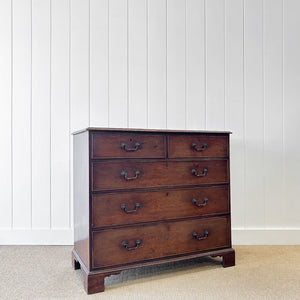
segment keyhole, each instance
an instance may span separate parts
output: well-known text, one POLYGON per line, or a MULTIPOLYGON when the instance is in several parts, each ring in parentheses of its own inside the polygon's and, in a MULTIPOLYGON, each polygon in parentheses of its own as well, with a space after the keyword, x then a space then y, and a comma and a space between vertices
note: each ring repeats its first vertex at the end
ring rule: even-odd
POLYGON ((170 194, 167 192, 166 195, 167 196, 170 194))
POLYGON ((132 138, 130 138, 130 142, 132 142, 132 138))

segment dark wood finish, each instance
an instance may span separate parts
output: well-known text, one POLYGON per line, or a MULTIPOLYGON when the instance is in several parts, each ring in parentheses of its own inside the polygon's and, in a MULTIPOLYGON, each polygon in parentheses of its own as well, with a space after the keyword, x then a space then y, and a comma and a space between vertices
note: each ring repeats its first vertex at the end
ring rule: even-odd
POLYGON ((118 229, 108 229, 93 233, 93 251, 92 255, 93 259, 92 268, 98 268, 152 259, 180 254, 206 250, 214 248, 221 248, 230 247, 230 227, 227 217, 217 217, 215 218, 190 220, 164 223, 153 223, 150 225, 118 229), (127 241, 130 247, 136 247, 136 239, 141 241, 140 246, 133 250, 128 250, 121 245, 123 241, 127 241), (193 237, 193 233, 196 232, 200 235, 203 235, 205 231, 208 231, 208 237, 200 241, 193 237))
POLYGON ((216 183, 221 184, 228 183, 228 179, 227 160, 188 161, 171 161, 165 162, 147 160, 143 161, 108 161, 94 162, 92 167, 93 177, 93 191, 117 189, 147 188, 152 187, 174 186, 187 185, 199 185, 216 183), (122 171, 126 172, 129 178, 135 177, 135 172, 139 170, 140 174, 136 179, 127 180, 121 175, 122 171), (202 177, 195 176, 192 172, 194 168, 199 174, 203 173, 204 168, 208 170, 206 176, 202 177))
POLYGON ((118 128, 96 127, 88 127, 83 129, 73 132, 73 135, 81 134, 83 132, 89 131, 95 133, 104 133, 108 132, 112 133, 115 132, 122 133, 120 132, 131 133, 160 133, 158 134, 165 133, 170 133, 195 134, 205 134, 209 135, 216 134, 220 136, 222 135, 225 136, 232 133, 231 131, 221 131, 199 130, 172 130, 164 129, 166 130, 152 129, 145 129, 133 128, 129 129, 125 128, 118 128))
POLYGON ((137 193, 128 192, 97 194, 93 195, 92 204, 92 228, 136 223, 160 220, 164 220, 214 214, 225 214, 229 213, 229 200, 228 202, 229 191, 227 186, 215 186, 213 187, 195 188, 191 189, 161 190, 149 192, 135 192, 137 193), (121 208, 124 203, 129 210, 133 210, 138 202, 140 205, 136 212, 127 213, 121 208), (193 203, 194 198, 200 203, 205 203, 204 199, 208 199, 205 206, 198 206, 193 203))
POLYGON ((223 256, 223 262, 222 260, 223 267, 228 267, 235 266, 235 252, 233 249, 232 251, 224 255, 223 256))
POLYGON ((74 217, 75 245, 72 257, 72 264, 75 269, 81 268, 84 278, 84 285, 88 294, 103 291, 105 277, 127 269, 153 265, 210 255, 223 257, 223 267, 234 265, 234 251, 231 247, 229 173, 229 132, 137 130, 89 128, 74 134, 74 217))
POLYGON ((74 150, 73 154, 74 160, 74 223, 75 227, 74 234, 74 247, 81 258, 86 267, 89 268, 90 264, 90 245, 89 214, 90 216, 89 207, 89 139, 89 132, 83 132, 83 133, 74 137, 74 150))
POLYGON ((72 266, 74 270, 80 269, 80 264, 77 260, 73 252, 72 253, 72 266))
POLYGON ((169 138, 169 158, 192 157, 210 157, 208 156, 217 157, 228 157, 228 136, 224 136, 222 137, 218 136, 196 135, 170 135, 169 138))
POLYGON ((92 136, 92 158, 159 158, 164 158, 166 154, 165 151, 165 137, 161 135, 145 135, 137 133, 122 133, 104 134, 94 133, 92 136), (122 144, 124 147, 122 148, 122 144))
MULTIPOLYGON (((159 265, 172 262, 178 262, 184 260, 190 259, 194 259, 205 256, 210 256, 215 257, 219 256, 223 257, 229 254, 234 255, 234 250, 231 248, 224 248, 226 249, 212 250, 208 251, 189 254, 173 257, 166 257, 159 259, 151 261, 146 261, 129 264, 124 265, 116 267, 112 267, 108 269, 100 269, 96 271, 89 271, 85 268, 82 268, 83 275, 84 279, 84 287, 87 293, 87 294, 91 294, 100 292, 104 291, 102 287, 101 282, 99 287, 97 289, 97 285, 93 290, 92 288, 88 289, 88 284, 85 283, 85 277, 92 279, 94 276, 102 275, 104 278, 111 275, 115 275, 120 273, 121 271, 125 270, 152 266, 159 265)), ((80 262, 80 258, 74 249, 73 251, 75 256, 80 262)))
POLYGON ((92 294, 94 293, 103 292, 105 288, 104 284, 104 280, 106 276, 107 275, 101 274, 92 274, 94 275, 87 274, 84 270, 83 272, 84 284, 84 288, 87 294, 92 294))
POLYGON ((75 262, 79 264, 79 269, 81 266, 81 270, 83 275, 84 284, 84 288, 87 294, 92 294, 105 291, 104 290, 104 283, 105 277, 112 275, 116 275, 120 273, 122 269, 118 270, 112 270, 108 272, 110 273, 104 272, 97 272, 89 271, 86 267, 81 258, 75 249, 73 249, 72 254, 72 265, 74 261, 75 262))

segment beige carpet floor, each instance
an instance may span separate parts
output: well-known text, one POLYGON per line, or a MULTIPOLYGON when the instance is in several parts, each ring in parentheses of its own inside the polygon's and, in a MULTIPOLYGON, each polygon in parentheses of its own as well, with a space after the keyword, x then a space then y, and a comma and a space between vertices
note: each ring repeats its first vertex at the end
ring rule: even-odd
POLYGON ((87 296, 84 291, 81 270, 74 271, 71 266, 71 246, 0 246, 0 299, 128 299, 132 300, 149 299, 254 299, 300 299, 300 246, 235 246, 236 254, 236 267, 221 268, 220 258, 205 258, 125 271, 118 275, 107 277, 105 281, 106 287, 105 292, 87 296))

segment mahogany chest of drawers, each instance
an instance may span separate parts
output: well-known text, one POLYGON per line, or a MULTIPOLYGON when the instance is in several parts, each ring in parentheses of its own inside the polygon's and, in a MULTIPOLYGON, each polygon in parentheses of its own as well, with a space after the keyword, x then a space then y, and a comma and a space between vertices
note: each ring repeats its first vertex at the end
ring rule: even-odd
POLYGON ((83 272, 85 289, 89 294, 104 291, 104 277, 119 273, 123 270, 204 256, 223 256, 223 267, 233 266, 235 262, 235 253, 231 246, 229 143, 229 132, 137 130, 89 128, 80 132, 74 133, 74 249, 72 253, 72 261, 75 269, 81 268, 83 272))

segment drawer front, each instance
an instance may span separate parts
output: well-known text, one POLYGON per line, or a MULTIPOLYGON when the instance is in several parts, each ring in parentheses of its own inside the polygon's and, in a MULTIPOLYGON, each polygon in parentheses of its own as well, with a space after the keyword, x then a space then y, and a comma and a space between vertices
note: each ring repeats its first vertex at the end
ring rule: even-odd
POLYGON ((216 136, 194 135, 178 135, 174 136, 169 136, 169 158, 192 157, 228 157, 228 136, 216 136))
POLYGON ((108 161, 94 162, 92 166, 92 185, 93 191, 112 189, 125 189, 147 187, 155 187, 181 185, 193 185, 215 183, 228 183, 228 160, 193 161, 185 161, 153 162, 148 160, 148 161, 133 162, 119 161, 108 161))
POLYGON ((220 187, 198 188, 191 189, 144 192, 138 192, 132 193, 128 192, 99 194, 93 195, 92 204, 92 224, 93 228, 106 226, 127 224, 141 222, 163 220, 220 213, 229 213, 229 190, 227 186, 220 187))
POLYGON ((158 158, 165 158, 165 136, 161 135, 129 134, 131 133, 117 134, 104 134, 94 133, 92 136, 92 158, 158 158))
POLYGON ((93 232, 93 237, 92 264, 93 268, 99 268, 153 259, 194 252, 226 247, 230 247, 230 221, 228 217, 215 217, 202 219, 154 224, 146 226, 142 226, 118 229, 109 229, 97 232, 93 232))

